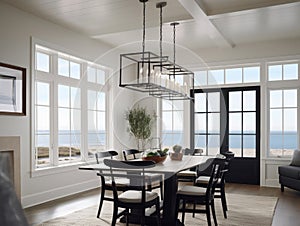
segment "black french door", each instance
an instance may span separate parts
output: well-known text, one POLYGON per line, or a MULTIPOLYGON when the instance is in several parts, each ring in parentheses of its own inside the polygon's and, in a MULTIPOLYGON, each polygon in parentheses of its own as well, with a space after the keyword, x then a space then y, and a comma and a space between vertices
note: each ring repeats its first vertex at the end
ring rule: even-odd
POLYGON ((253 184, 259 184, 260 180, 260 87, 257 86, 253 87, 224 88, 218 89, 196 89, 192 94, 194 98, 194 103, 191 108, 192 115, 191 126, 191 139, 192 147, 203 149, 205 154, 214 156, 218 153, 223 153, 227 151, 231 151, 235 153, 235 157, 231 163, 227 181, 229 182, 253 184))

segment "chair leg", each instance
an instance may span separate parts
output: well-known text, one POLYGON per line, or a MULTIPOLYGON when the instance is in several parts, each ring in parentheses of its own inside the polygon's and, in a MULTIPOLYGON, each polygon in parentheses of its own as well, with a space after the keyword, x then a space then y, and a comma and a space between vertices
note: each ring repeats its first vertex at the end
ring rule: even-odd
POLYGON ((227 219, 227 215, 226 211, 228 210, 227 205, 227 203, 225 193, 225 188, 221 188, 221 200, 223 212, 224 218, 227 219))
POLYGON ((211 226, 211 221, 210 210, 210 206, 208 202, 206 204, 206 214, 208 226, 211 226))
POLYGON ((281 192, 284 192, 284 185, 281 184, 281 192))
POLYGON ((214 222, 215 226, 217 226, 218 225, 216 216, 215 209, 214 200, 212 200, 211 203, 211 208, 214 222))
POLYGON ((175 212, 175 216, 177 220, 178 217, 179 209, 180 199, 177 195, 176 199, 176 203, 175 212))
POLYGON ((160 226, 161 225, 160 218, 160 202, 158 198, 156 204, 157 219, 157 225, 160 226))
POLYGON ((112 223, 111 225, 114 226, 116 225, 117 218, 118 212, 118 207, 114 204, 113 216, 112 223))
POLYGON ((161 180, 160 185, 160 190, 161 196, 161 200, 163 200, 163 191, 164 193, 163 188, 163 182, 161 180))
POLYGON ((195 217, 196 203, 194 203, 193 206, 193 213, 192 217, 194 218, 195 217))
POLYGON ((141 214, 141 226, 144 226, 145 224, 145 209, 143 206, 141 214))
POLYGON ((182 224, 184 225, 185 211, 186 204, 186 200, 183 200, 182 213, 182 224))
POLYGON ((102 185, 101 189, 101 193, 99 205, 97 216, 97 218, 100 218, 100 215, 104 199, 105 195, 105 189, 102 185))
POLYGON ((126 208, 126 226, 129 226, 129 210, 130 209, 126 208))

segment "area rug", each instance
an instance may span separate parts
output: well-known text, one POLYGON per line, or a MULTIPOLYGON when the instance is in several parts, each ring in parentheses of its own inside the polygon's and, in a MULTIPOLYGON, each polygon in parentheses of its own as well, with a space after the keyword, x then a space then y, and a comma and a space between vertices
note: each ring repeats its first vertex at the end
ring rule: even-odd
MULTIPOLYGON (((221 204, 219 199, 215 200, 216 206, 217 218, 219 226, 251 226, 255 225, 264 226, 270 226, 272 223, 272 219, 277 201, 277 197, 256 196, 233 194, 227 194, 228 209, 228 218, 224 220, 221 204)), ((101 219, 96 218, 96 215, 98 206, 94 206, 66 215, 66 216, 57 218, 40 224, 40 226, 66 226, 70 225, 83 226, 109 226, 111 221, 112 213, 112 202, 104 202, 103 208, 101 214, 101 219)), ((185 226, 207 225, 206 217, 205 214, 196 214, 195 218, 192 218, 192 213, 186 213, 185 220, 185 226)), ((126 225, 119 222, 116 225, 126 225)), ((181 220, 181 213, 179 216, 181 220)))

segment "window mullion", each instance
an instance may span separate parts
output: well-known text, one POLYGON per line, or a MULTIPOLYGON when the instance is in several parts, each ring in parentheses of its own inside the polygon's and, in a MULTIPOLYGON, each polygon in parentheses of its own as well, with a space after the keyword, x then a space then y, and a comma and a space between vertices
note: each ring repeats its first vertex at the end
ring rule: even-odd
MULTIPOLYGON (((52 150, 50 158, 53 166, 58 166, 58 139, 58 81, 54 78, 52 82, 52 87, 51 92, 52 90, 51 99, 51 123, 52 128, 51 131, 51 137, 52 135, 51 141, 52 145, 51 146, 52 150)), ((57 69, 58 63, 57 65, 58 59, 58 55, 54 53, 53 57, 52 66, 53 73, 55 76, 53 77, 56 77, 58 72, 57 69)))

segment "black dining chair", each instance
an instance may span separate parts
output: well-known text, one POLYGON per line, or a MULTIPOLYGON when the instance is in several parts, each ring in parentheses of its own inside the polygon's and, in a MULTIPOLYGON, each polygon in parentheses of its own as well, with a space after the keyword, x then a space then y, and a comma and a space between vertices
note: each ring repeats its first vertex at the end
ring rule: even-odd
POLYGON ((121 216, 125 215, 126 219, 126 225, 130 224, 129 223, 129 215, 138 214, 138 217, 140 220, 141 225, 145 225, 146 221, 145 213, 146 209, 155 206, 156 220, 156 224, 160 226, 160 205, 159 196, 156 192, 146 191, 146 180, 145 169, 151 168, 155 166, 155 162, 151 161, 120 161, 108 159, 104 159, 104 164, 109 167, 109 170, 100 173, 103 177, 108 175, 111 179, 112 183, 114 204, 112 222, 112 226, 116 225, 116 220, 121 216), (130 189, 120 194, 118 192, 120 187, 116 185, 116 178, 125 178, 130 180, 130 189), (124 210, 118 213, 118 208, 124 208, 124 210), (128 212, 129 210, 137 210, 135 211, 128 212))
MULTIPOLYGON (((162 200, 163 198, 163 175, 159 174, 151 173, 146 173, 146 182, 148 183, 147 190, 151 191, 153 189, 160 188, 160 196, 162 200)), ((127 150, 123 150, 123 156, 125 161, 132 160, 136 160, 141 153, 141 152, 135 149, 129 149, 127 150)))
MULTIPOLYGON (((178 173, 177 174, 177 181, 180 182, 192 182, 194 183, 197 177, 197 167, 194 168, 182 171, 178 173)), ((192 150, 188 148, 187 147, 184 151, 184 155, 192 155, 194 156, 198 155, 202 155, 203 151, 203 149, 196 149, 192 150)))
MULTIPOLYGON (((225 189, 225 178, 227 173, 228 173, 231 160, 234 158, 234 153, 230 152, 226 152, 222 154, 225 156, 224 165, 224 167, 221 174, 221 177, 217 182, 215 190, 215 196, 213 197, 221 199, 222 206, 224 218, 227 218, 227 213, 228 209, 227 205, 225 189)), ((209 178, 209 176, 201 175, 195 180, 195 184, 193 185, 200 187, 204 187, 204 188, 208 186, 209 178)), ((220 159, 216 158, 213 162, 212 164, 217 163, 215 162, 220 161, 220 159)))
MULTIPOLYGON (((113 201, 113 198, 105 196, 106 189, 107 190, 111 191, 113 190, 112 186, 112 182, 109 178, 108 180, 104 177, 101 175, 101 171, 96 174, 100 177, 101 183, 101 193, 98 211, 97 214, 97 218, 101 217, 100 216, 101 210, 103 205, 103 201, 113 201)), ((104 151, 95 153, 96 160, 97 164, 99 164, 101 159, 108 157, 112 159, 113 159, 113 157, 118 155, 118 152, 112 150, 110 151, 104 151)), ((128 179, 124 179, 120 180, 116 180, 116 186, 120 187, 119 188, 119 191, 124 191, 128 189, 129 181, 128 179)))
POLYGON ((208 186, 205 188, 189 185, 184 186, 178 190, 176 200, 176 216, 178 216, 178 212, 182 212, 182 223, 184 224, 185 212, 194 213, 206 213, 207 221, 208 225, 211 226, 211 219, 210 210, 211 210, 213 217, 215 225, 217 225, 217 220, 215 212, 214 199, 214 192, 216 184, 219 179, 222 166, 219 164, 214 164, 211 175, 209 181, 208 186), (195 208, 191 209, 186 207, 187 202, 196 205, 201 205, 205 207, 205 209, 199 209, 195 208), (180 203, 182 200, 182 207, 180 207, 180 203))

